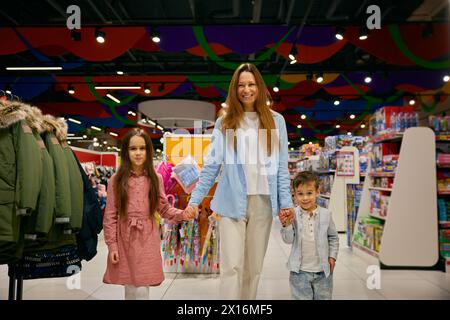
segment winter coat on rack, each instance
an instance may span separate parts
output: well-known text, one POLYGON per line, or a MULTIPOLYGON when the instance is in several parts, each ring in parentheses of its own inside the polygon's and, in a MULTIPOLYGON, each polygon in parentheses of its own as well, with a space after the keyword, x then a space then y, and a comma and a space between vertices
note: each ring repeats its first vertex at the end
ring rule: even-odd
POLYGON ((73 230, 77 232, 81 228, 82 224, 83 214, 83 182, 76 158, 70 147, 67 143, 67 124, 62 120, 58 120, 62 134, 57 136, 60 144, 64 152, 68 168, 69 177, 70 193, 71 209, 70 224, 73 230))
POLYGON ((97 253, 98 235, 101 231, 103 227, 103 218, 102 211, 95 192, 88 177, 85 173, 77 158, 75 157, 83 182, 84 190, 83 197, 83 220, 81 229, 77 235, 77 239, 78 251, 81 259, 88 261, 92 259, 97 253))
POLYGON ((43 131, 42 119, 43 115, 39 109, 28 105, 22 104, 21 108, 26 114, 26 120, 31 129, 33 130, 33 134, 40 148, 41 157, 43 172, 43 176, 40 189, 37 208, 30 217, 23 219, 24 228, 23 229, 27 247, 27 242, 42 242, 47 241, 47 235, 53 223, 54 218, 55 198, 55 182, 53 165, 53 161, 48 152, 40 135, 43 131))
POLYGON ((21 246, 15 245, 19 242, 20 236, 20 216, 30 215, 32 211, 36 209, 41 183, 42 175, 42 167, 40 149, 31 129, 28 125, 25 119, 26 115, 20 108, 20 104, 15 102, 0 102, 0 222, 0 264, 10 262, 12 258, 21 256, 21 246))
POLYGON ((70 223, 71 207, 71 201, 69 179, 69 172, 65 154, 55 134, 62 135, 59 125, 54 117, 46 115, 43 118, 44 131, 42 137, 48 151, 53 160, 55 179, 55 201, 56 199, 55 208, 55 213, 56 217, 55 222, 57 224, 70 223))

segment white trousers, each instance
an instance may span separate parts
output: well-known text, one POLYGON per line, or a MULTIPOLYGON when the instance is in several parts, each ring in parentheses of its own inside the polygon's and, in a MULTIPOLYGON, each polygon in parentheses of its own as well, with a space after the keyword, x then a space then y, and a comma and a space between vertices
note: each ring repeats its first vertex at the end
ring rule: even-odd
POLYGON ((220 246, 220 280, 219 291, 220 299, 247 300, 254 300, 256 296, 258 285, 269 238, 273 217, 272 216, 271 204, 269 195, 249 195, 247 198, 247 207, 246 218, 240 220, 224 217, 219 220, 220 246))
POLYGON ((149 287, 144 286, 140 287, 136 287, 131 285, 125 285, 125 300, 149 300, 149 287))

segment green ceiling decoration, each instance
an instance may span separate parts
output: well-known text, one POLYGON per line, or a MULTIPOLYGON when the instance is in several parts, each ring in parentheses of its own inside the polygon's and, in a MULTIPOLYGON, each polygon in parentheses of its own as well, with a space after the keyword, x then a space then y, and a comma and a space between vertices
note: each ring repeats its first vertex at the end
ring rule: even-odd
POLYGON ((418 99, 423 110, 428 113, 434 111, 438 103, 438 101, 434 99, 430 106, 429 106, 423 101, 421 96, 419 95, 418 94, 418 99))
POLYGON ((409 50, 404 42, 401 37, 400 32, 398 25, 389 25, 389 30, 392 38, 398 47, 406 57, 408 57, 411 61, 420 66, 425 67, 431 69, 446 69, 450 68, 450 61, 429 61, 416 56, 409 50))
MULTIPOLYGON (((196 39, 201 48, 202 48, 210 59, 215 62, 219 65, 225 68, 234 70, 242 63, 229 62, 218 56, 215 53, 209 46, 207 39, 205 37, 202 26, 193 26, 193 31, 196 39)), ((258 65, 266 60, 270 58, 270 57, 285 40, 289 35, 296 27, 292 26, 286 33, 273 47, 267 50, 261 54, 257 57, 256 56, 255 62, 250 62, 257 65, 258 65)))
POLYGON ((111 100, 108 100, 99 95, 96 91, 94 86, 92 82, 92 78, 90 77, 85 77, 85 80, 88 87, 90 91, 98 101, 105 105, 107 105, 109 109, 116 119, 128 125, 136 125, 136 121, 132 121, 126 118, 124 118, 117 112, 116 107, 128 104, 129 103, 135 98, 137 97, 137 95, 131 96, 128 97, 122 100, 121 103, 117 103, 111 100))

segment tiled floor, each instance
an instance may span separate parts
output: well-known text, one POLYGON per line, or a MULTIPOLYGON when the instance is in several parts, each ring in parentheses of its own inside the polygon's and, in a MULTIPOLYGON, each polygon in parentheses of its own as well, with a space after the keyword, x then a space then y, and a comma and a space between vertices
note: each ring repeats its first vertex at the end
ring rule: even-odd
MULTIPOLYGON (((356 255, 346 246, 345 235, 340 235, 340 251, 334 274, 334 284, 333 299, 353 300, 366 299, 376 300, 391 299, 443 299, 450 300, 450 274, 437 271, 381 270, 381 288, 372 290, 367 288, 366 282, 368 275, 366 269, 370 262, 356 255)), ((108 249, 100 239, 97 256, 93 260, 83 263, 83 269, 81 273, 81 289, 68 290, 66 283, 68 278, 29 280, 24 281, 23 299, 123 299, 123 287, 103 284, 102 279, 108 249)), ((271 236, 259 287, 257 298, 266 300, 285 299, 290 299, 290 292, 288 284, 288 272, 285 265, 289 253, 290 247, 282 242, 279 232, 280 224, 276 219, 273 224, 271 236)), ((166 273, 166 280, 158 287, 151 287, 150 292, 150 299, 193 299, 197 300, 218 299, 218 290, 219 280, 218 275, 166 273)), ((7 299, 8 285, 7 266, 0 265, 0 300, 7 299)))

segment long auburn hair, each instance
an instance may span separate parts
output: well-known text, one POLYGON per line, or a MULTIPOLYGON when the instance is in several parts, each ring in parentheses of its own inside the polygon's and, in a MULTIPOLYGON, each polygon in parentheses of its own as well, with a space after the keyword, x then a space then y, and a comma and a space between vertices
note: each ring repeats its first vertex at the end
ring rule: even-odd
MULTIPOLYGON (((272 105, 272 99, 265 83, 258 69, 253 64, 245 63, 239 66, 235 71, 233 75, 229 86, 228 95, 226 101, 227 106, 224 117, 222 121, 222 130, 230 129, 235 130, 238 128, 245 115, 245 109, 238 97, 238 90, 239 78, 242 72, 248 72, 253 74, 258 88, 258 94, 255 103, 255 111, 257 112, 260 122, 260 129, 265 129, 267 133, 267 151, 270 156, 272 149, 272 132, 271 130, 276 128, 275 123, 270 106, 272 105)), ((235 147, 236 145, 236 136, 234 140, 235 147)))
POLYGON ((144 164, 144 170, 147 174, 150 183, 149 194, 148 193, 150 211, 149 213, 150 217, 153 217, 157 208, 159 196, 159 180, 153 165, 153 159, 154 153, 152 141, 145 131, 139 128, 132 128, 124 137, 122 141, 121 154, 121 165, 118 170, 114 180, 116 204, 119 216, 123 218, 127 218, 128 191, 127 193, 128 179, 131 175, 132 165, 129 155, 129 147, 131 138, 135 136, 141 137, 145 140, 146 150, 146 160, 144 164))

